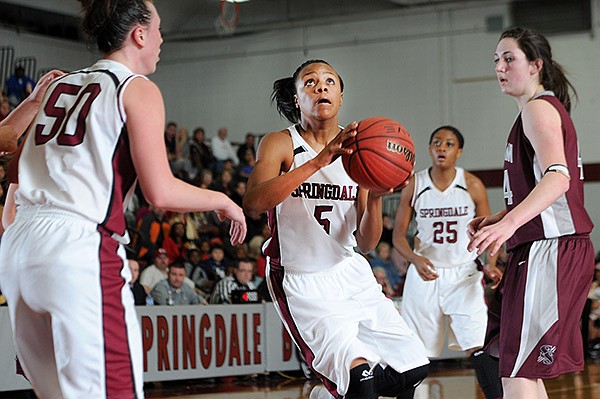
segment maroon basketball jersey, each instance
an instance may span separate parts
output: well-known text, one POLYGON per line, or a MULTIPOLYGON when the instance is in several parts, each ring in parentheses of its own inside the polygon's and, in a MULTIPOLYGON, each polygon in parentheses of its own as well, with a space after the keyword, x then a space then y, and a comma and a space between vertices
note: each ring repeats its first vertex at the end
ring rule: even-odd
MULTIPOLYGON (((551 92, 545 92, 537 98, 547 101, 557 109, 561 117, 564 147, 568 169, 571 177, 569 189, 551 205, 540 214, 519 228, 507 242, 507 249, 510 250, 521 244, 538 240, 576 234, 587 234, 593 229, 593 224, 584 207, 583 178, 583 168, 579 152, 578 141, 573 123, 568 113, 560 101, 551 92)), ((503 190, 505 203, 508 211, 520 204, 542 178, 544 173, 535 161, 535 152, 530 142, 524 133, 521 113, 512 128, 508 138, 504 161, 504 181, 503 190)))

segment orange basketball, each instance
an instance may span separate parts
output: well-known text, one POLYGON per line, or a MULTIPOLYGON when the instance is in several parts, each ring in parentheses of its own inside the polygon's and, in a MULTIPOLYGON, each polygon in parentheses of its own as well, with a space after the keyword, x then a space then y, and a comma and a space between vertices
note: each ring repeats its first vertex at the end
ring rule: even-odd
POLYGON ((345 169, 352 179, 357 182, 359 186, 377 192, 384 192, 402 185, 411 175, 415 162, 415 152, 413 140, 407 130, 399 123, 391 119, 380 117, 372 117, 360 121, 357 128, 357 135, 344 141, 343 146, 353 150, 352 154, 342 154, 342 161, 345 169))

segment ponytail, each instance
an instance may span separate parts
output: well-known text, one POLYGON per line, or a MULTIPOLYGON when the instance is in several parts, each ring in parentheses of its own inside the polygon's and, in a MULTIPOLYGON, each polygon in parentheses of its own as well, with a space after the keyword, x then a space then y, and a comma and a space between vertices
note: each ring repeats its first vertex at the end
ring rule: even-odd
POLYGON ((547 72, 543 77, 542 84, 554 92, 556 97, 559 99, 569 113, 571 109, 571 96, 570 98, 569 88, 571 89, 575 98, 577 99, 577 92, 566 76, 563 67, 555 61, 551 61, 551 66, 547 68, 547 72))
POLYGON ((277 110, 279 114, 288 120, 293 123, 298 123, 300 120, 300 111, 297 107, 294 98, 296 92, 294 79, 291 77, 279 79, 273 83, 273 91, 271 97, 271 101, 276 104, 277 110))

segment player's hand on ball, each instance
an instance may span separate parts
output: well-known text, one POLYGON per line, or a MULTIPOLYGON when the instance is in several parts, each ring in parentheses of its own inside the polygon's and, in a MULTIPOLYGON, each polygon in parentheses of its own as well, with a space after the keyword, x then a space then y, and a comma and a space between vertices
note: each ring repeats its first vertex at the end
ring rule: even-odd
POLYGON ((358 126, 358 122, 352 122, 344 129, 332 140, 328 144, 317 156, 315 159, 317 161, 320 168, 327 166, 340 156, 344 154, 351 154, 353 150, 343 147, 343 142, 349 138, 354 136, 357 134, 356 130, 358 126))
POLYGON ((392 189, 392 192, 398 192, 400 191, 409 184, 414 175, 414 171, 415 170, 411 171, 410 175, 404 182, 392 189))

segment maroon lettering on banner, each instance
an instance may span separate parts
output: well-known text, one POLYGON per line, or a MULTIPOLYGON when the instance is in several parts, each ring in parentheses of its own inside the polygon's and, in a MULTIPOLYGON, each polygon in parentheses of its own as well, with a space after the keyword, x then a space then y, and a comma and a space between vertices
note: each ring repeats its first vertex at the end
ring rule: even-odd
POLYGON ((194 327, 195 325, 195 316, 190 314, 190 322, 188 323, 188 316, 182 316, 182 345, 183 365, 183 369, 186 370, 188 369, 188 361, 189 361, 191 369, 196 369, 196 346, 195 334, 196 332, 194 327))
POLYGON ((289 361, 291 358, 293 351, 293 342, 286 328, 282 325, 281 327, 282 335, 282 360, 285 361, 289 361))
POLYGON ((233 366, 234 359, 237 359, 237 366, 241 365, 239 338, 237 322, 237 318, 236 314, 231 314, 231 323, 230 327, 231 331, 230 335, 229 356, 229 366, 233 366))
POLYGON ((177 324, 178 319, 177 315, 173 315, 172 322, 172 349, 173 367, 174 371, 179 369, 178 348, 179 339, 178 334, 178 322, 177 324))
POLYGON ((243 361, 244 365, 250 365, 251 363, 251 352, 249 351, 248 334, 248 320, 247 316, 248 316, 245 312, 243 315, 243 361))
POLYGON ((147 316, 142 316, 141 321, 142 329, 143 351, 143 368, 145 373, 148 369, 147 360, 147 355, 148 351, 152 348, 153 340, 153 330, 152 319, 147 316))
POLYGON ((169 371, 170 367, 167 345, 169 337, 168 323, 166 318, 163 316, 157 316, 157 345, 158 361, 158 365, 157 369, 160 371, 164 370, 169 371))
POLYGON ((203 314, 200 321, 200 329, 199 340, 200 356, 202 365, 204 369, 208 369, 210 366, 212 354, 212 338, 209 336, 205 336, 206 332, 211 328, 211 322, 209 317, 207 314, 203 314))
POLYGON ((254 364, 261 364, 262 360, 261 356, 261 352, 259 350, 259 346, 261 342, 260 330, 261 320, 261 313, 253 313, 253 331, 254 353, 254 364))
POLYGON ((215 315, 215 341, 216 367, 220 367, 224 365, 226 354, 227 345, 226 332, 226 328, 225 324, 224 319, 221 315, 215 315))

